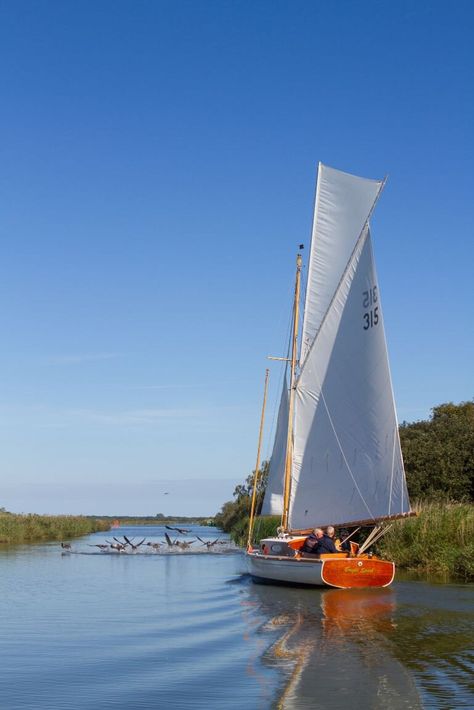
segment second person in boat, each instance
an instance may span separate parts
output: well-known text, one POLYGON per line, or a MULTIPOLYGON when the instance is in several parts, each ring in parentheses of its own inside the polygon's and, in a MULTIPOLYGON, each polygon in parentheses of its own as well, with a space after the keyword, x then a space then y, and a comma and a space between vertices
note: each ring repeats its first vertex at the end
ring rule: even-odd
POLYGON ((335 535, 335 530, 333 526, 328 526, 322 537, 319 542, 318 547, 318 554, 336 553, 337 550, 334 539, 335 535))
POLYGON ((305 541, 301 549, 301 553, 306 553, 318 555, 325 554, 336 553, 337 551, 333 538, 334 538, 335 531, 332 526, 328 526, 325 533, 321 528, 315 528, 305 541))

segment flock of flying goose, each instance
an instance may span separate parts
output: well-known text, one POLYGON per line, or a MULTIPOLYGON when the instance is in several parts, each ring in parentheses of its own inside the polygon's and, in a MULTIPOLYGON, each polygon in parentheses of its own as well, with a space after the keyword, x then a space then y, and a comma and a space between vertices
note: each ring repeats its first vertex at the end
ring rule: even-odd
MULTIPOLYGON (((196 542, 200 541, 201 547, 205 545, 209 551, 217 545, 227 545, 231 541, 218 538, 212 541, 204 540, 196 535, 196 540, 180 540, 176 539, 172 540, 168 533, 164 532, 165 541, 161 542, 157 542, 147 541, 146 537, 139 542, 135 542, 135 538, 130 538, 123 534, 123 540, 113 537, 113 542, 106 539, 105 543, 88 544, 89 547, 96 547, 102 552, 132 553, 137 551, 143 544, 157 553, 161 548, 173 548, 181 550, 187 550, 196 542)), ((180 534, 185 535, 191 532, 190 530, 171 527, 167 525, 165 527, 169 530, 175 531, 180 534)), ((61 547, 64 552, 73 552, 71 543, 61 542, 61 547)))

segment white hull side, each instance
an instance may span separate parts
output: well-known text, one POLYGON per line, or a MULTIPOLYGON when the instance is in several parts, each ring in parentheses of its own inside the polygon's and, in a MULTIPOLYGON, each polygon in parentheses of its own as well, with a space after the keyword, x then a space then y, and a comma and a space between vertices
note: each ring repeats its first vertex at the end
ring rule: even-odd
POLYGON ((247 553, 247 566, 250 574, 254 577, 270 581, 281 582, 291 584, 302 584, 314 586, 332 586, 326 584, 322 578, 323 561, 319 560, 296 560, 295 558, 283 557, 273 557, 258 555, 247 553))

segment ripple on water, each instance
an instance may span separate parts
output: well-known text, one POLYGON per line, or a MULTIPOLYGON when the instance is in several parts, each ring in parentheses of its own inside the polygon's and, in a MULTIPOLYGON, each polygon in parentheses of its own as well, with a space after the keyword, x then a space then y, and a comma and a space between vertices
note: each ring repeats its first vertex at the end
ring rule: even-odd
POLYGON ((4 635, 0 640, 0 653, 3 677, 2 697, 8 710, 23 708, 45 709, 158 708, 171 705, 175 708, 198 708, 269 707, 277 686, 276 673, 261 664, 262 641, 250 619, 254 611, 242 605, 242 584, 228 584, 229 579, 236 579, 241 565, 240 555, 141 556, 77 555, 62 556, 55 546, 40 546, 0 560, 0 621, 4 635))
MULTIPOLYGON (((255 585, 242 575, 243 561, 241 555, 62 555, 56 546, 34 546, 0 556, 0 661, 2 665, 2 706, 9 710, 146 710, 171 706, 177 709, 287 708, 293 710, 390 708, 452 708, 473 706, 472 588, 453 585, 437 586, 413 582, 398 583, 390 590, 302 590, 255 585)), ((217 532, 204 529, 197 534, 215 539, 217 532)), ((80 544, 103 539, 97 534, 80 544)))

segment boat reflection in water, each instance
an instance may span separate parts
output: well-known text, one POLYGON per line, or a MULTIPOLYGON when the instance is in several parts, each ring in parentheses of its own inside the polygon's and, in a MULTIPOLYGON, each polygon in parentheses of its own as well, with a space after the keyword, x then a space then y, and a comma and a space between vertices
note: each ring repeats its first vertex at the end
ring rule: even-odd
POLYGON ((278 707, 283 708, 330 710, 343 707, 397 710, 401 708, 417 709, 423 707, 412 675, 396 657, 389 638, 395 629, 396 593, 389 589, 361 590, 307 590, 255 585, 251 593, 265 618, 269 616, 262 629, 266 631, 281 631, 278 640, 270 647, 265 659, 268 664, 281 668, 282 691, 278 707))
POLYGON ((372 590, 362 589, 354 589, 349 592, 345 590, 331 590, 321 595, 321 606, 323 615, 322 622, 323 629, 326 636, 330 635, 337 638, 344 639, 348 633, 352 634, 356 633, 363 634, 368 638, 372 635, 387 632, 394 628, 393 615, 396 607, 395 594, 389 589, 372 590))

